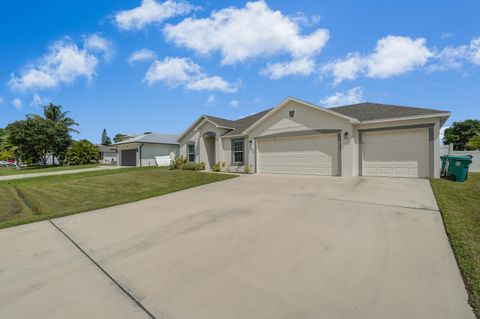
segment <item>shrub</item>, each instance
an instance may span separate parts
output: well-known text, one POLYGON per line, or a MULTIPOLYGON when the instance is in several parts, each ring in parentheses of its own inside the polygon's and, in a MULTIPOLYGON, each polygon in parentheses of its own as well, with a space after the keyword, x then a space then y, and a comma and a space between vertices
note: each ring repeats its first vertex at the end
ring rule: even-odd
POLYGON ((222 166, 221 162, 216 162, 218 163, 215 163, 212 169, 213 172, 221 172, 222 166))
POLYGON ((185 170, 196 170, 197 165, 194 163, 185 163, 180 166, 180 169, 185 170))
POLYGON ((69 165, 93 164, 97 163, 100 155, 97 147, 93 144, 87 140, 81 140, 73 143, 67 150, 65 154, 64 164, 69 165))
POLYGON ((244 170, 242 171, 246 174, 250 174, 251 172, 251 165, 246 165, 245 167, 244 165, 244 170))
POLYGON ((180 169, 182 166, 183 165, 187 163, 187 161, 186 157, 182 156, 179 157, 174 160, 171 160, 171 162, 169 166, 170 169, 172 170, 176 169, 180 169))
POLYGON ((179 169, 186 170, 193 170, 197 171, 201 170, 205 170, 206 166, 205 162, 195 163, 188 163, 186 157, 181 156, 176 159, 171 161, 169 168, 171 170, 179 169))

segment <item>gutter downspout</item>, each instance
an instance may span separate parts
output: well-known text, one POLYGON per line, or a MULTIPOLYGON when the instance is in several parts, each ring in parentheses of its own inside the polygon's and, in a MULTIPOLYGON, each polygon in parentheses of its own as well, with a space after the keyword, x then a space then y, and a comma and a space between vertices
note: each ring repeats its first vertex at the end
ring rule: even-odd
POLYGON ((142 167, 142 161, 141 163, 142 157, 142 148, 144 145, 144 143, 142 143, 139 148, 139 167, 142 167))

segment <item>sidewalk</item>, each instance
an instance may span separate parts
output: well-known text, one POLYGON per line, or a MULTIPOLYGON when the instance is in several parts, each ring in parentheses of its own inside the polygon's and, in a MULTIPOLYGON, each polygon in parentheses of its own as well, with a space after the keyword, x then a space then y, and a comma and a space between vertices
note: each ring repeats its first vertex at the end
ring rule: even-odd
POLYGON ((97 166, 99 167, 81 169, 77 169, 58 171, 46 172, 40 173, 24 174, 14 175, 0 176, 0 181, 11 180, 28 178, 45 176, 56 175, 70 174, 101 170, 110 169, 117 169, 121 167, 115 166, 97 166))

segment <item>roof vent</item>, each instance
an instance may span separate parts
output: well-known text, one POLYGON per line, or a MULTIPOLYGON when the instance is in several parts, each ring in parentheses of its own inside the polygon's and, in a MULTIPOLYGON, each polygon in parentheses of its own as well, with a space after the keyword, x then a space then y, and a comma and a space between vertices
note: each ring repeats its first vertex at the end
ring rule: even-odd
POLYGON ((289 113, 290 118, 293 118, 295 114, 295 111, 294 110, 290 110, 289 113))

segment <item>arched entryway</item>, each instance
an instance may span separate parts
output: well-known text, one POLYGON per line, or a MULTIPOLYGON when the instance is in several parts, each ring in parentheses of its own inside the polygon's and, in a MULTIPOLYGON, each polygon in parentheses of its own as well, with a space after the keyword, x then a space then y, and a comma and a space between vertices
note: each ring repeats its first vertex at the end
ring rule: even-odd
POLYGON ((216 159, 215 152, 216 154, 216 146, 215 148, 216 140, 216 133, 214 132, 207 132, 203 134, 204 143, 207 159, 206 158, 207 169, 212 169, 215 163, 216 159))

